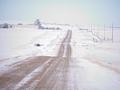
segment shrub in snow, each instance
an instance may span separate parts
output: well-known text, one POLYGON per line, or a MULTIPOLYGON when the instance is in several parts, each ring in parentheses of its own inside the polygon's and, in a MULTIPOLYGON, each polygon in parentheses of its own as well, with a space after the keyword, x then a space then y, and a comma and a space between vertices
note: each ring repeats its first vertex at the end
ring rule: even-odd
POLYGON ((5 23, 4 23, 2 27, 3 28, 9 28, 9 24, 5 23))
POLYGON ((22 23, 18 23, 18 25, 24 25, 22 23))
POLYGON ((38 47, 42 45, 38 43, 34 45, 38 47))

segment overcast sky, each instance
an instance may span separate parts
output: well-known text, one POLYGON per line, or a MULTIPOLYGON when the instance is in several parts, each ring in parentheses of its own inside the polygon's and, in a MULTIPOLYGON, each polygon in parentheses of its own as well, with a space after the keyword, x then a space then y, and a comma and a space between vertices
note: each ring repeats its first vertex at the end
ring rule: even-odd
POLYGON ((29 22, 33 22, 35 19, 40 18, 40 20, 47 22, 65 23, 76 24, 110 24, 112 23, 120 25, 120 0, 0 0, 0 22, 5 21, 11 21, 15 22, 17 21, 29 22))

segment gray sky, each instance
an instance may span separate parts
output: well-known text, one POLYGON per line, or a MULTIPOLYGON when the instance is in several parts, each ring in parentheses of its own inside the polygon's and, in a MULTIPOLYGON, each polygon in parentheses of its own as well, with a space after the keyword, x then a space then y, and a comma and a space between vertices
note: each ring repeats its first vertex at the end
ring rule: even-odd
POLYGON ((109 24, 113 23, 119 25, 120 23, 120 0, 0 0, 0 12, 1 10, 0 17, 0 22, 10 21, 15 22, 19 21, 24 22, 33 22, 36 18, 40 18, 42 21, 49 22, 63 23, 78 24, 109 24))

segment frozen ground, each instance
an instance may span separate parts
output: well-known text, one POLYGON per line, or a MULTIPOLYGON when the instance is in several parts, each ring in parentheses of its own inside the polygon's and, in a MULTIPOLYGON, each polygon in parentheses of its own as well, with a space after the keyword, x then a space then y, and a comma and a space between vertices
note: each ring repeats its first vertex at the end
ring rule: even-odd
POLYGON ((120 56, 120 43, 118 42, 102 42, 95 36, 90 32, 87 30, 79 30, 78 27, 69 26, 65 27, 61 26, 62 30, 39 30, 36 28, 18 28, 6 30, 0 30, 0 41, 2 42, 0 46, 0 55, 1 59, 0 60, 0 89, 3 90, 27 90, 25 89, 32 90, 120 90, 120 60, 119 62, 120 56), (37 43, 41 44, 41 46, 36 46, 37 43))

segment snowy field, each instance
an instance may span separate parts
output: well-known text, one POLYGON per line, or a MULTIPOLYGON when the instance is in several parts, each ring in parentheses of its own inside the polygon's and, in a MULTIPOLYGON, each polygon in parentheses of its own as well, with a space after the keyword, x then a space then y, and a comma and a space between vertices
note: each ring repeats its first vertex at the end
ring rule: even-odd
MULTIPOLYGON (((53 24, 51 25, 47 24, 49 25, 44 25, 44 27, 59 27, 62 29, 60 30, 45 30, 36 29, 38 28, 32 25, 20 25, 13 27, 15 28, 7 29, 0 29, 0 43, 1 41, 0 48, 0 58, 1 60, 10 58, 15 57, 21 57, 21 56, 25 58, 35 56, 54 56, 57 54, 57 50, 59 45, 61 41, 65 35, 66 34, 66 30, 72 30, 73 32, 71 43, 73 50, 73 57, 78 57, 87 55, 91 57, 93 55, 99 59, 104 61, 110 64, 113 63, 118 65, 119 67, 120 51, 120 46, 119 37, 120 32, 119 30, 115 30, 114 33, 114 40, 117 42, 111 42, 105 41, 101 42, 98 37, 97 37, 92 33, 86 30, 79 30, 78 27, 69 26, 53 25, 53 24), (74 52, 77 50, 79 49, 80 52, 74 52), (40 44, 40 46, 36 46, 36 44, 40 44)), ((94 32, 97 36, 104 37, 101 35, 104 35, 104 30, 100 30, 103 28, 99 29, 96 29, 95 28, 94 32), (95 31, 96 30, 96 33, 95 31)), ((109 39, 111 39, 107 37, 111 37, 111 33, 110 29, 108 33, 108 29, 106 33, 106 38, 109 39)))
MULTIPOLYGON (((0 48, 0 76, 1 82, 0 89, 20 90, 21 87, 25 88, 28 87, 27 89, 34 90, 38 90, 34 88, 40 87, 41 88, 46 88, 46 90, 51 90, 50 87, 54 87, 54 89, 52 90, 61 90, 65 85, 67 89, 68 90, 119 90, 120 86, 120 81, 119 83, 120 78, 119 73, 120 75, 120 42, 102 41, 91 32, 88 30, 80 30, 79 27, 73 26, 62 26, 60 25, 61 30, 38 29, 37 28, 37 27, 26 25, 28 26, 17 26, 13 28, 9 29, 0 29, 0 43, 1 41, 0 48), (55 85, 53 85, 53 82, 55 82, 55 85), (66 80, 67 82, 64 81, 66 80)), ((59 27, 57 26, 51 25, 47 25, 43 27, 59 27)))
POLYGON ((0 43, 1 41, 0 48, 0 63, 1 61, 0 70, 1 70, 0 73, 1 74, 5 72, 7 72, 13 67, 9 67, 15 63, 26 62, 27 57, 28 58, 38 56, 56 56, 58 52, 61 41, 66 34, 67 31, 54 30, 45 30, 37 29, 37 28, 32 26, 32 29, 31 26, 27 27, 25 25, 25 29, 24 27, 18 27, 17 25, 17 27, 9 29, 0 29, 0 43), (40 46, 37 46, 37 44, 40 44, 40 46))
POLYGON ((24 28, 19 26, 19 28, 17 25, 17 27, 9 29, 0 29, 0 43, 1 41, 0 48, 0 57, 1 59, 4 58, 17 57, 22 56, 39 55, 43 55, 47 56, 51 55, 52 56, 56 55, 56 46, 59 45, 60 42, 64 35, 65 35, 66 31, 54 30, 55 31, 51 30, 42 30, 38 29, 35 27, 24 27, 24 28), (38 47, 36 46, 36 44, 40 44, 42 46, 38 47), (55 52, 52 51, 54 50, 55 52))
MULTIPOLYGON (((117 41, 115 42, 102 41, 95 35, 99 36, 104 37, 101 35, 104 35, 104 30, 100 30, 95 32, 95 30, 94 29, 95 36, 92 32, 89 32, 89 30, 79 30, 78 27, 73 26, 69 26, 53 25, 53 24, 51 25, 47 24, 49 25, 44 25, 44 27, 59 27, 62 29, 60 30, 41 30, 36 28, 38 27, 31 25, 19 25, 13 28, 9 29, 0 29, 0 43, 1 41, 0 48, 0 60, 5 59, 16 57, 21 57, 21 56, 25 58, 35 56, 56 56, 58 49, 59 45, 61 41, 65 35, 67 30, 72 30, 73 32, 71 43, 71 45, 73 49, 72 57, 79 57, 77 58, 83 57, 92 58, 93 56, 100 60, 109 64, 114 64, 118 66, 119 66, 120 52, 120 45, 119 38, 120 30, 115 30, 114 33, 114 41, 117 41), (36 46, 36 44, 40 44, 40 46, 36 46)), ((105 31, 106 38, 109 39, 111 38, 111 31, 106 30, 108 31, 106 33, 105 31)), ((97 28, 96 30, 98 30, 97 28)))
MULTIPOLYGON (((116 71, 118 70, 120 72, 120 45, 119 38, 120 30, 113 31, 117 33, 114 33, 114 42, 109 41, 105 40, 103 41, 99 40, 99 38, 91 32, 90 32, 86 30, 75 30, 75 32, 73 34, 71 42, 71 45, 73 49, 73 56, 71 57, 77 57, 78 59, 83 58, 85 58, 92 61, 93 62, 104 66, 110 68, 115 69, 116 71), (115 37, 116 35, 116 39, 115 37)), ((112 34, 109 32, 108 31, 107 35, 110 36, 112 36, 108 34, 112 34)), ((103 36, 103 33, 102 34, 103 36)))

